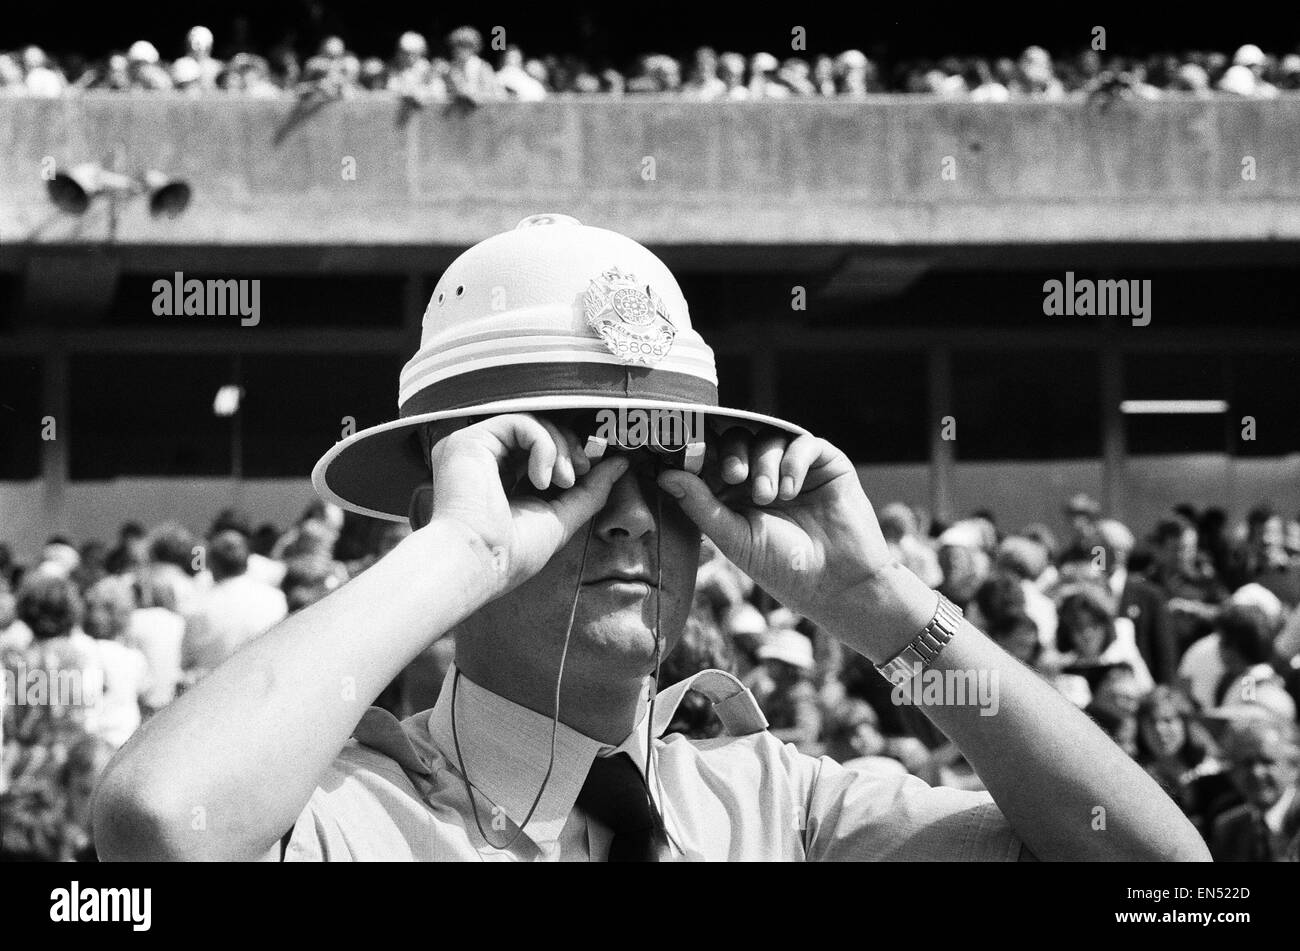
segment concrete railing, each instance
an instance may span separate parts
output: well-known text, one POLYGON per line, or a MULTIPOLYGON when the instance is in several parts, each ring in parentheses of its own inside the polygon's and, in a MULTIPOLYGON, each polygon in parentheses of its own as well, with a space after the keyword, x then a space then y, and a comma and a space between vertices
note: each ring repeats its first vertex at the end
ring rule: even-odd
POLYGON ((1081 241, 1195 241, 1300 238, 1300 100, 1168 99, 1152 102, 971 104, 901 96, 859 101, 704 103, 657 99, 581 99, 491 104, 466 112, 439 105, 411 111, 385 95, 330 102, 309 113, 289 101, 98 93, 58 100, 0 97, 0 244, 104 241, 152 245, 466 245, 535 211, 565 212, 657 244, 738 243, 934 244, 1081 241), (94 207, 80 219, 53 212, 41 172, 111 156, 125 173, 154 168, 189 179, 195 190, 190 212, 175 221, 149 219, 141 200, 94 207))

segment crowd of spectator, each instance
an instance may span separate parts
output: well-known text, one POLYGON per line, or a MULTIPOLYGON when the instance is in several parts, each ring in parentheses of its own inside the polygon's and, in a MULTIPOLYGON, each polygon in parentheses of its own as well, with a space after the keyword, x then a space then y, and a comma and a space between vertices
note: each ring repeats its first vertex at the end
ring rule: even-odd
POLYGON ((1300 50, 1278 55, 1249 43, 1234 51, 1183 51, 1134 56, 1091 50, 1055 57, 1039 45, 1026 48, 1018 57, 954 56, 893 62, 874 61, 857 48, 833 56, 724 52, 701 46, 686 62, 662 53, 645 53, 629 65, 590 61, 578 55, 527 56, 518 46, 495 43, 486 49, 483 35, 470 25, 453 30, 435 53, 424 35, 406 31, 388 57, 358 55, 339 36, 328 36, 305 58, 288 40, 262 51, 238 40, 227 44, 222 58, 214 56, 214 32, 202 25, 189 30, 180 56, 166 61, 152 42, 142 39, 95 62, 80 56, 53 57, 36 45, 0 55, 0 94, 58 97, 86 90, 145 92, 171 90, 191 95, 226 93, 253 97, 314 96, 341 97, 371 93, 396 94, 420 103, 512 99, 532 102, 559 94, 619 96, 649 93, 701 100, 738 100, 865 96, 886 93, 909 93, 984 102, 1030 99, 1045 100, 1098 96, 1149 99, 1172 93, 1208 96, 1217 93, 1263 99, 1300 88, 1300 50))
MULTIPOLYGON (((1300 860, 1300 744, 1297 737, 1297 700, 1300 696, 1300 523, 1261 505, 1234 528, 1221 510, 1179 506, 1140 539, 1086 495, 1067 501, 1068 534, 1060 539, 1043 523, 1005 533, 987 511, 941 526, 902 504, 884 505, 877 514, 895 557, 964 609, 971 621, 1088 714, 1177 801, 1221 860, 1300 860)), ((314 603, 385 555, 410 529, 346 517, 336 507, 314 502, 288 531, 253 524, 237 510, 222 511, 200 539, 177 523, 123 525, 113 545, 52 537, 32 564, 22 565, 0 544, 0 657, 5 675, 0 793, 0 858, 93 860, 90 803, 97 777, 112 754, 144 721, 281 618, 314 603)), ((663 663, 661 686, 707 668, 729 669, 752 689, 776 736, 811 755, 827 755, 855 769, 915 774, 933 784, 979 790, 980 778, 941 733, 866 661, 772 600, 705 540, 694 604, 679 646, 663 663)), ((428 648, 376 701, 401 718, 433 706, 455 649, 451 634, 428 648)), ((722 729, 704 699, 689 693, 669 730, 707 739, 722 729)))

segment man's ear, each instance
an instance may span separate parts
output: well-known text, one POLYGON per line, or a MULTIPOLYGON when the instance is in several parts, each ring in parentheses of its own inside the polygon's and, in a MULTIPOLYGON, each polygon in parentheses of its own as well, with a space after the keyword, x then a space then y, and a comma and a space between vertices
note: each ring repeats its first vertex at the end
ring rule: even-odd
POLYGON ((417 488, 412 494, 408 510, 408 521, 413 531, 417 531, 427 525, 431 519, 433 498, 433 485, 425 484, 417 488))

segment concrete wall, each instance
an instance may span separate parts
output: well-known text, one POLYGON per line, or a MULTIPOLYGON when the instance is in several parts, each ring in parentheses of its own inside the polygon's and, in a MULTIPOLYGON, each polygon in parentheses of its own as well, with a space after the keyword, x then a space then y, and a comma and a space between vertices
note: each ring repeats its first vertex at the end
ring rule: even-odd
POLYGON ((467 114, 440 105, 409 114, 383 95, 329 103, 308 116, 292 102, 97 93, 57 100, 0 97, 0 244, 115 240, 142 244, 469 244, 535 211, 562 211, 654 243, 813 243, 936 244, 998 242, 1219 240, 1300 238, 1300 97, 1270 101, 1171 99, 1148 103, 945 103, 907 95, 850 101, 699 103, 645 98, 489 104, 467 114), (61 167, 114 154, 121 171, 158 168, 187 178, 196 189, 192 210, 178 221, 150 221, 140 200, 121 204, 112 223, 105 205, 77 220, 52 213, 40 172, 47 157, 61 167), (1242 180, 1242 160, 1253 157, 1256 180, 1242 180), (940 176, 945 156, 954 159, 955 180, 940 176), (646 158, 654 161, 654 180, 643 178, 646 158))
MULTIPOLYGON (((0 541, 8 542, 25 557, 33 555, 47 536, 60 531, 77 541, 93 538, 110 541, 123 521, 133 518, 149 526, 171 518, 201 531, 221 508, 230 505, 244 506, 256 523, 271 521, 285 528, 315 496, 308 480, 249 480, 237 484, 228 479, 124 479, 111 482, 69 482, 63 506, 48 506, 42 482, 0 482, 0 541)), ((1261 500, 1271 501, 1282 513, 1300 512, 1300 455, 1270 460, 1236 460, 1214 454, 1130 458, 1123 477, 1125 504, 1121 514, 1138 533, 1145 532, 1177 502, 1221 506, 1234 518, 1243 518, 1247 510, 1261 500)), ((957 463, 954 476, 954 511, 961 515, 979 507, 993 510, 1005 530, 1014 530, 1031 522, 1044 522, 1058 532, 1065 530, 1059 507, 1068 496, 1082 490, 1100 498, 1102 475, 1100 461, 957 463)), ((876 506, 897 500, 927 509, 930 504, 929 467, 925 464, 862 466, 857 470, 869 497, 876 506)))

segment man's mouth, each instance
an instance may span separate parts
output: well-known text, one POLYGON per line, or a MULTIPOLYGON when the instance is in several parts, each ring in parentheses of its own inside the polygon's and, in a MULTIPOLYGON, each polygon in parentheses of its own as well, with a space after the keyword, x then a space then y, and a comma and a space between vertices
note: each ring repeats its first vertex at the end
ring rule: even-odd
POLYGON ((632 584, 639 583, 651 587, 656 586, 654 581, 647 572, 639 571, 616 571, 607 572, 589 579, 582 584, 587 585, 610 584, 632 584))

